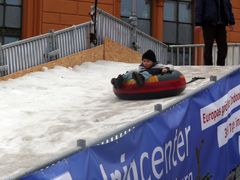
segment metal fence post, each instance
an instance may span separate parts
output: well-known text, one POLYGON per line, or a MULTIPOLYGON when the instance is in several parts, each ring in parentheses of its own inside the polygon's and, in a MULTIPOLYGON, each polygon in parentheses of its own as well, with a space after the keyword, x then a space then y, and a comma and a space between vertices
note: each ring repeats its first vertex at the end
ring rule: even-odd
POLYGON ((171 64, 174 64, 174 56, 173 47, 169 47, 171 50, 171 64))
POLYGON ((91 6, 91 10, 89 14, 91 19, 90 24, 90 47, 94 47, 97 46, 98 42, 97 33, 97 23, 98 25, 97 18, 97 1, 95 1, 95 5, 93 6, 91 6))
POLYGON ((162 104, 157 104, 155 105, 154 106, 154 111, 156 111, 161 112, 163 109, 162 104))
POLYGON ((3 50, 1 42, 0 43, 0 76, 4 76, 8 74, 8 67, 9 66, 5 65, 4 61, 4 57, 3 50))
POLYGON ((73 36, 72 40, 73 48, 73 52, 71 53, 76 53, 77 51, 77 29, 75 25, 73 25, 73 32, 72 30, 73 36))
POLYGON ((212 76, 214 75, 210 76, 210 81, 212 81, 216 82, 217 80, 217 76, 212 76))
POLYGON ((49 34, 47 41, 48 44, 47 49, 46 60, 49 61, 54 60, 60 57, 59 56, 60 51, 59 51, 57 42, 56 37, 56 33, 55 35, 54 30, 50 30, 49 32, 50 36, 49 34))
POLYGON ((86 140, 84 139, 78 139, 77 142, 77 147, 81 148, 82 150, 86 148, 86 140))
POLYGON ((2 65, 4 61, 3 56, 3 50, 1 42, 0 43, 0 65, 2 65))
POLYGON ((131 46, 134 50, 137 50, 138 49, 137 40, 137 34, 136 30, 137 26, 137 20, 136 9, 137 3, 136 5, 136 0, 132 0, 132 4, 131 15, 129 18, 130 23, 133 27, 132 31, 131 29, 131 34, 130 38, 131 46))

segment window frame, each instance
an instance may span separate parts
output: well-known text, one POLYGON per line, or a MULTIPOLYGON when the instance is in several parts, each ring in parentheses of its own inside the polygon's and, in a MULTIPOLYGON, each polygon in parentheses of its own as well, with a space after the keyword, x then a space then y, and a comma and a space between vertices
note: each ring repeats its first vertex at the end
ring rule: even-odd
POLYGON ((6 44, 6 40, 5 39, 6 37, 19 39, 20 41, 22 34, 22 22, 23 6, 23 0, 20 0, 20 5, 7 4, 6 1, 7 0, 2 0, 2 2, 0 2, 0 6, 4 7, 3 8, 3 15, 2 20, 3 22, 1 26, 0 24, 0 43, 2 44, 6 44), (20 26, 19 28, 11 27, 7 27, 6 24, 6 7, 8 6, 12 7, 16 7, 20 8, 20 26))
MULTIPOLYGON (((138 22, 140 21, 138 20, 144 21, 148 21, 149 23, 149 34, 145 32, 146 34, 151 35, 152 33, 152 12, 151 14, 152 10, 152 1, 148 1, 150 9, 149 10, 150 15, 149 19, 147 18, 143 18, 138 16, 137 12, 136 11, 137 20, 137 24, 140 24, 138 22)), ((129 17, 131 16, 131 12, 130 12, 130 16, 127 16, 123 15, 122 14, 122 8, 120 8, 120 18, 124 21, 128 23, 130 22, 125 20, 125 19, 129 19, 129 17)), ((131 1, 127 1, 130 3, 130 7, 132 6, 131 1)), ((139 29, 138 25, 137 28, 139 29)), ((141 29, 140 29, 141 31, 143 30, 141 29)), ((131 8, 130 9, 131 11, 131 8)))
POLYGON ((165 14, 163 17, 163 22, 165 26, 165 22, 168 23, 174 24, 176 25, 176 29, 175 30, 176 36, 175 43, 163 42, 169 45, 176 44, 181 44, 179 40, 180 40, 180 35, 179 31, 180 25, 190 25, 191 27, 191 42, 189 43, 193 43, 194 39, 194 19, 193 15, 194 7, 193 9, 194 4, 194 0, 165 0, 165 2, 163 3, 170 2, 175 2, 176 4, 176 18, 175 16, 176 21, 172 20, 165 20, 165 14), (190 23, 186 22, 181 22, 180 20, 180 16, 179 7, 181 3, 189 3, 189 4, 191 7, 191 21, 190 23))

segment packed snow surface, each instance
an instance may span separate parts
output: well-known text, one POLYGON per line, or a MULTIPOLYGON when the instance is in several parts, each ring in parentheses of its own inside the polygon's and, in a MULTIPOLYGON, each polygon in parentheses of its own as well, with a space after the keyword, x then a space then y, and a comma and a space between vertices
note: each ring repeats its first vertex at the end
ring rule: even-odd
POLYGON ((180 96, 151 100, 128 101, 118 99, 112 92, 111 78, 132 69, 136 69, 139 64, 133 64, 100 60, 94 63, 88 62, 72 68, 68 68, 57 66, 53 69, 44 68, 43 71, 31 73, 19 78, 0 82, 0 115, 1 119, 0 124, 0 176, 4 179, 13 177, 17 174, 21 173, 39 165, 51 158, 55 158, 67 151, 77 147, 77 139, 86 139, 88 143, 93 142, 98 138, 117 129, 132 123, 154 111, 154 104, 161 104, 166 106, 190 94, 208 83, 210 75, 225 75, 237 67, 228 66, 222 67, 188 66, 174 67, 185 75, 187 81, 194 77, 206 77, 206 79, 196 81, 188 85, 184 92, 180 96))

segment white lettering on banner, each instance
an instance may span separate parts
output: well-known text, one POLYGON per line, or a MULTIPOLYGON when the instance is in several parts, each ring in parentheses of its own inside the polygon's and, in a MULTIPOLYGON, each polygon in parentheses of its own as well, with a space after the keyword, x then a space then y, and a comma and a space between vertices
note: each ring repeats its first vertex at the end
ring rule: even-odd
POLYGON ((162 147, 158 146, 153 150, 152 157, 152 168, 154 177, 156 177, 156 179, 160 179, 162 177, 163 173, 163 169, 160 169, 160 170, 159 174, 156 168, 157 166, 158 165, 164 162, 163 150, 162 147), (155 160, 157 159, 155 159, 157 153, 161 154, 160 155, 160 159, 155 160))
POLYGON ((105 172, 104 168, 102 164, 100 164, 100 169, 102 176, 103 180, 107 180, 107 176, 105 172))
MULTIPOLYGON (((165 143, 164 147, 158 146, 155 147, 152 152, 143 152, 139 158, 139 159, 133 159, 129 165, 124 165, 125 161, 125 153, 121 154, 120 158, 120 162, 123 166, 122 169, 123 171, 117 169, 110 173, 111 180, 125 179, 130 180, 132 176, 133 180, 138 180, 140 174, 141 180, 159 179, 163 177, 164 173, 167 174, 175 167, 181 162, 185 160, 189 155, 189 139, 191 128, 191 126, 188 126, 183 129, 185 130, 180 130, 176 129, 174 138, 165 143), (147 163, 151 163, 152 174, 144 174, 144 168, 147 163), (139 160, 140 167, 137 167, 137 161, 139 160)), ((99 165, 103 180, 108 180, 106 171, 105 170, 103 164, 99 165)))
POLYGON ((240 156, 240 136, 238 136, 238 144, 239 154, 240 156))
POLYGON ((218 122, 224 118, 235 108, 240 105, 240 85, 237 86, 233 88, 234 89, 229 90, 227 94, 218 100, 200 109, 201 123, 201 129, 204 130, 210 127, 218 122))
POLYGON ((69 172, 65 172, 65 173, 58 176, 52 179, 55 180, 72 180, 72 178, 69 172))
POLYGON ((218 126, 217 131, 218 142, 218 146, 221 147, 227 143, 229 139, 231 139, 236 133, 240 131, 240 111, 238 111, 233 114, 232 115, 226 122, 218 126))
MULTIPOLYGON (((144 157, 145 159, 146 157, 149 161, 149 157, 147 152, 143 152, 145 153, 142 153, 140 160, 140 169, 144 169, 143 164, 144 157)), ((144 175, 142 170, 141 173, 141 179, 144 179, 144 175)), ((150 180, 151 179, 150 176, 146 179, 150 180)))
MULTIPOLYGON (((182 178, 181 179, 182 180, 193 180, 194 178, 193 177, 193 173, 191 172, 182 178)), ((181 178, 176 178, 176 180, 181 180, 179 179, 181 178)))

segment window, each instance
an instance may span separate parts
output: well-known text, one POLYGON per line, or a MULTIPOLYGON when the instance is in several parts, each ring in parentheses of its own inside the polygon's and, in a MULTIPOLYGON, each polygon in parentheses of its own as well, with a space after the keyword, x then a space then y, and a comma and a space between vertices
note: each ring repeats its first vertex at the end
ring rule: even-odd
POLYGON ((21 37, 21 28, 22 24, 21 20, 22 14, 22 0, 0 0, 0 42, 3 44, 5 44, 19 40, 21 37))
MULTIPOLYGON (((146 33, 150 35, 151 33, 151 7, 150 9, 151 4, 149 0, 135 0, 137 1, 136 14, 138 19, 137 22, 137 28, 146 33)), ((131 16, 132 2, 133 1, 127 0, 121 0, 121 19, 129 23, 129 17, 131 16)))
POLYGON ((189 44, 193 42, 193 30, 192 9, 192 0, 165 0, 164 7, 164 42, 168 44, 189 44))

